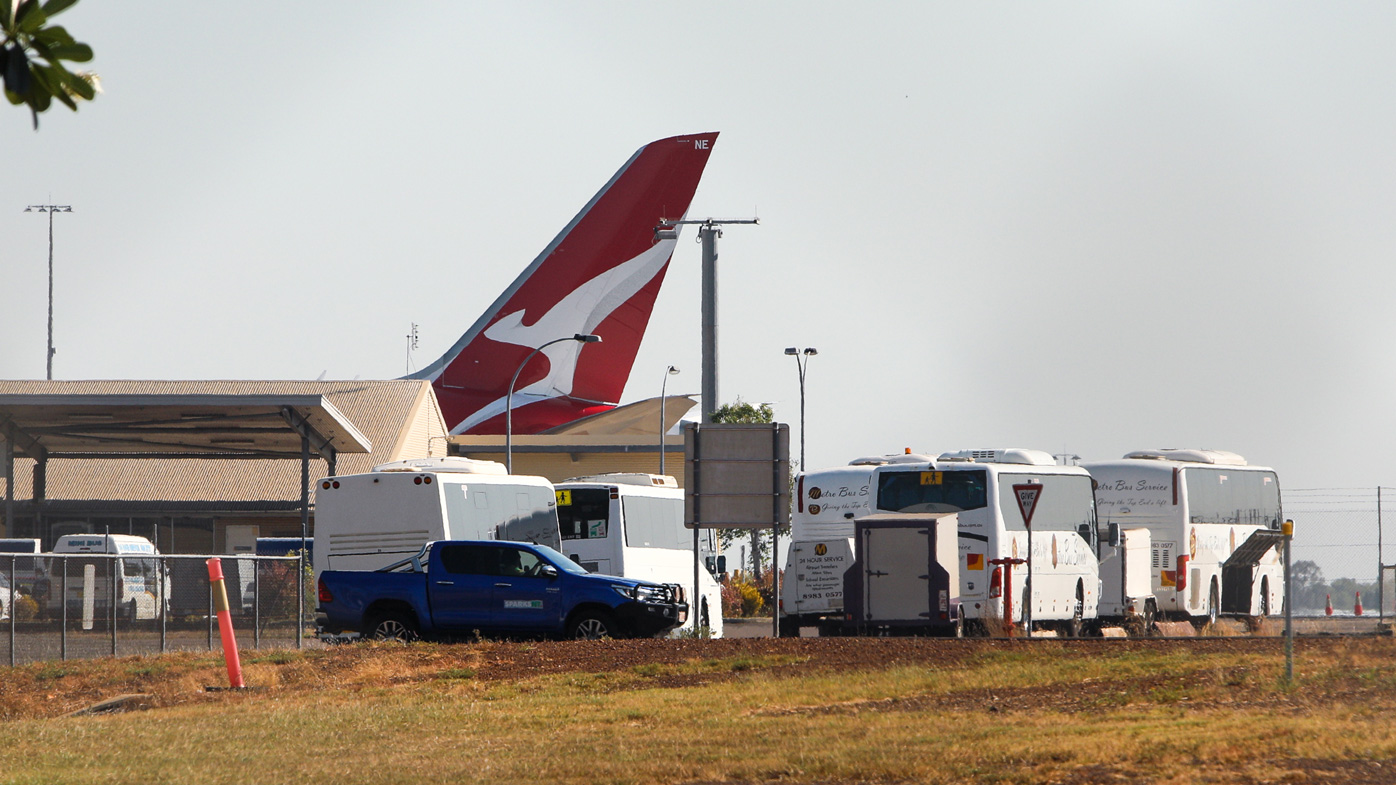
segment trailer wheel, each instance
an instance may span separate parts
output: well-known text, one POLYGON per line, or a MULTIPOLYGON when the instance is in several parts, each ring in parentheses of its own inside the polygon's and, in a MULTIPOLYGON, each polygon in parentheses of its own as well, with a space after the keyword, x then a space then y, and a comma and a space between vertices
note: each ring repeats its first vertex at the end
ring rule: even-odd
POLYGON ((1084 606, 1084 595, 1083 584, 1078 582, 1072 617, 1065 623, 1065 630, 1067 637, 1073 638, 1077 638, 1081 637, 1084 626, 1083 620, 1084 606))
POLYGON ((419 636, 416 620, 406 613, 394 611, 378 616, 370 622, 368 637, 374 640, 406 643, 418 640, 419 636))
POLYGON ((1263 620, 1271 615, 1270 604, 1270 595, 1268 581, 1268 576, 1262 577, 1261 588, 1261 593, 1259 615, 1259 619, 1263 620))
POLYGON ((618 629, 613 619, 607 614, 601 611, 583 611, 575 616, 569 623, 567 629, 567 637, 572 639, 585 640, 596 640, 617 637, 618 629))
POLYGON ((792 617, 784 617, 779 620, 779 637, 799 637, 799 619, 792 617))

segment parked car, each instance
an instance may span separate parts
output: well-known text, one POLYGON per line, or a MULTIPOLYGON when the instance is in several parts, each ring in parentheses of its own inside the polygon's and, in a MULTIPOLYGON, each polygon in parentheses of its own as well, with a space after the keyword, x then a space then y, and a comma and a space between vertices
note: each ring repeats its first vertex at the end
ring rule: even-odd
POLYGON ((686 621, 689 610, 683 586, 592 574, 549 546, 494 540, 488 541, 440 541, 428 543, 418 555, 376 571, 325 570, 318 579, 317 625, 326 633, 354 632, 381 639, 483 635, 584 638, 654 637, 668 632, 686 621))

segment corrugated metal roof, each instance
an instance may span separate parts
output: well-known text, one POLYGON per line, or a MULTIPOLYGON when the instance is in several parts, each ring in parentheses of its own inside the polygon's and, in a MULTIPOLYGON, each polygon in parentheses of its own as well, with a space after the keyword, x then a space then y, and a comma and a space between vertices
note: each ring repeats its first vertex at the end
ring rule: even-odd
MULTIPOLYGON (((445 426, 428 382, 416 380, 362 381, 0 381, 0 395, 322 395, 360 430, 372 445, 372 453, 339 455, 336 472, 343 474, 367 471, 376 464, 406 457, 399 442, 407 435, 420 432, 420 428, 406 427, 419 417, 421 406, 430 408, 429 436, 445 437, 445 426)), ((110 459, 100 460, 52 459, 48 463, 47 496, 52 501, 246 502, 299 500, 300 494, 300 464, 294 460, 110 459)), ((15 458, 16 500, 31 498, 34 460, 15 458)), ((311 460, 312 480, 327 473, 324 460, 311 460)), ((0 475, 0 499, 4 492, 4 478, 0 475)), ((444 455, 444 440, 436 439, 441 451, 444 455)))

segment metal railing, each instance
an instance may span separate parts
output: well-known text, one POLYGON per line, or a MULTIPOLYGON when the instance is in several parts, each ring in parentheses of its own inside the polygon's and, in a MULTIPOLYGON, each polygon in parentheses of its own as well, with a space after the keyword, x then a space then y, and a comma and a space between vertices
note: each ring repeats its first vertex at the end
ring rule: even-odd
MULTIPOLYGON (((0 656, 7 654, 9 665, 44 660, 160 653, 184 650, 214 650, 218 639, 212 589, 203 555, 83 554, 0 554, 0 656)), ((301 579, 304 561, 298 556, 221 556, 235 633, 241 646, 300 646, 309 604, 304 594, 312 582, 301 579)))

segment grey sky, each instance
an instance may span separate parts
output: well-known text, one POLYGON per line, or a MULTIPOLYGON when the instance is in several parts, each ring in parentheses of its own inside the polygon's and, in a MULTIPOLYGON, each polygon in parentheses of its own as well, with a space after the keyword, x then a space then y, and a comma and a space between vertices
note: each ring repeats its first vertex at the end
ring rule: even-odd
MULTIPOLYGON (((46 220, 21 209, 51 199, 76 211, 57 217, 56 377, 66 378, 346 378, 402 375, 410 322, 421 326, 420 368, 445 350, 637 147, 664 135, 722 131, 691 214, 762 218, 762 226, 730 228, 722 241, 722 397, 775 402, 780 419, 798 422, 796 370, 784 346, 818 346, 808 377, 809 464, 818 468, 873 453, 1020 445, 1104 460, 1138 448, 1185 445, 1228 449, 1279 469, 1286 488, 1367 487, 1394 480, 1384 450, 1392 441, 1390 336, 1396 192, 1396 8, 1386 4, 1198 3, 707 3, 293 3, 276 6, 86 0, 60 20, 93 48, 106 93, 76 114, 54 108, 34 134, 24 110, 0 111, 10 205, 0 211, 6 307, 0 313, 0 377, 43 377, 46 220)), ((681 242, 625 398, 656 396, 667 364, 683 368, 670 390, 699 390, 698 245, 681 242)))

